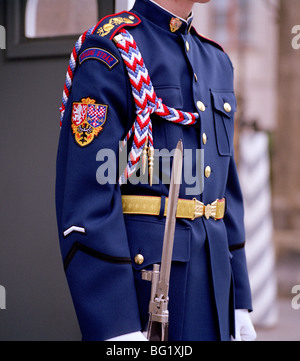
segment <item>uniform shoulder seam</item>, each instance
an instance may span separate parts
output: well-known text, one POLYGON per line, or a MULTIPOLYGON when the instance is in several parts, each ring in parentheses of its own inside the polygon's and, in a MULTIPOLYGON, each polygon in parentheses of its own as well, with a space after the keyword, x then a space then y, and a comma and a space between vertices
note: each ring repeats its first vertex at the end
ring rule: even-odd
POLYGON ((96 26, 92 34, 97 35, 101 37, 105 37, 111 40, 119 31, 125 27, 133 27, 137 26, 141 23, 141 19, 135 14, 131 12, 123 11, 115 14, 111 14, 101 19, 96 26))
POLYGON ((207 37, 202 34, 198 33, 196 29, 193 27, 194 30, 196 34, 200 39, 205 41, 211 44, 219 49, 223 52, 225 53, 225 50, 224 49, 220 44, 213 40, 207 37))

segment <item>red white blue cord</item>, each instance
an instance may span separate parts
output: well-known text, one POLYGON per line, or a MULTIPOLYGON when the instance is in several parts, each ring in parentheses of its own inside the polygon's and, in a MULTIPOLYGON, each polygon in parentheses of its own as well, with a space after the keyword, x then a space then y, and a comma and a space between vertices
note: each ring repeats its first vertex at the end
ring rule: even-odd
MULTIPOLYGON (((131 34, 127 30, 123 29, 119 32, 122 36, 117 37, 116 45, 120 52, 126 66, 132 88, 132 92, 136 107, 136 119, 132 127, 123 141, 121 147, 124 148, 130 138, 134 133, 132 148, 129 155, 129 161, 125 170, 119 179, 119 185, 124 184, 131 175, 135 172, 147 139, 150 147, 153 147, 152 124, 150 116, 154 113, 163 118, 169 121, 183 125, 194 125, 199 117, 198 113, 183 112, 167 106, 163 104, 162 99, 158 98, 155 92, 142 56, 136 43, 131 34)), ((92 27, 81 36, 76 43, 71 55, 68 68, 63 92, 62 105, 60 109, 61 115, 61 126, 63 119, 68 100, 70 95, 79 54, 83 44, 87 37, 93 33, 95 27, 92 27)))
POLYGON ((132 127, 122 143, 123 148, 134 133, 132 148, 129 155, 129 161, 125 170, 118 181, 120 185, 124 184, 131 175, 135 172, 143 150, 146 145, 146 140, 148 139, 150 147, 153 147, 152 124, 150 116, 154 113, 163 118, 169 121, 183 125, 194 125, 199 117, 198 113, 183 112, 167 106, 163 104, 162 99, 158 98, 155 92, 142 56, 136 43, 131 34, 127 30, 122 29, 119 34, 123 35, 115 38, 117 48, 118 48, 126 66, 132 88, 132 92, 136 106, 136 119, 132 127))
POLYGON ((92 27, 82 35, 79 38, 74 47, 71 55, 67 72, 66 77, 66 79, 63 92, 62 105, 60 109, 61 114, 61 118, 60 125, 62 125, 62 123, 66 107, 70 94, 73 83, 73 80, 77 64, 77 60, 81 49, 83 44, 86 39, 86 37, 92 34, 95 28, 96 27, 92 27))

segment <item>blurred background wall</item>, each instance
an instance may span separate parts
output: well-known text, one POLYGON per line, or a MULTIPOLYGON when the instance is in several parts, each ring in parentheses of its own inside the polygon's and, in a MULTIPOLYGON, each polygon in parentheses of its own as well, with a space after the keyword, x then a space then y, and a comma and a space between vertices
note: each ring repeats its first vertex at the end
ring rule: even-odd
POLYGON ((300 165, 298 158, 300 144, 298 136, 300 129, 300 66, 300 44, 299 36, 300 2, 296 0, 214 0, 205 6, 195 5, 196 25, 200 33, 204 33, 221 44, 231 57, 235 70, 235 84, 238 101, 238 111, 236 117, 236 154, 245 203, 246 249, 254 309, 252 316, 253 321, 258 328, 279 329, 278 333, 270 331, 270 337, 300 339, 300 330, 298 325, 295 333, 292 319, 300 325, 300 315, 291 305, 293 287, 300 284, 300 223, 299 219, 300 165), (283 328, 288 335, 284 336, 283 328))
MULTIPOLYGON (((5 290, 5 309, 0 309, 0 340, 80 340, 80 334, 61 263, 56 226, 54 196, 56 150, 59 136, 59 110, 64 80, 70 53, 79 35, 104 15, 131 7, 135 0, 0 0, 0 24, 6 28, 6 50, 0 50, 0 95, 2 135, 0 145, 1 174, 0 181, 1 196, 0 277, 0 291, 5 290)), ((194 24, 198 31, 220 43, 231 57, 235 70, 236 92, 239 108, 236 118, 236 154, 245 201, 248 263, 254 299, 255 311, 252 316, 257 327, 278 328, 283 318, 280 302, 284 299, 289 312, 300 321, 300 312, 292 309, 292 287, 300 283, 300 164, 298 160, 300 144, 298 137, 300 124, 299 119, 300 70, 299 65, 300 50, 296 49, 292 28, 300 23, 300 0, 211 0, 210 4, 194 6, 194 24)))

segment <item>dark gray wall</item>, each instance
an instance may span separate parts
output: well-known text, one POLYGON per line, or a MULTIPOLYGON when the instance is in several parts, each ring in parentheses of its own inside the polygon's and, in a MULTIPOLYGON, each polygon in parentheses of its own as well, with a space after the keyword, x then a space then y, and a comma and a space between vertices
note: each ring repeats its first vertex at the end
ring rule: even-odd
MULTIPOLYGON (((0 50, 0 190, 1 194, 0 209, 0 284, 6 288, 6 310, 0 310, 0 341, 9 340, 13 341, 40 340, 80 340, 80 334, 62 265, 57 234, 54 193, 55 189, 55 169, 56 155, 59 133, 59 111, 68 58, 56 58, 7 60, 5 50, 0 50)), ((0 0, 0 25, 6 25, 5 6, 4 0, 0 0)))

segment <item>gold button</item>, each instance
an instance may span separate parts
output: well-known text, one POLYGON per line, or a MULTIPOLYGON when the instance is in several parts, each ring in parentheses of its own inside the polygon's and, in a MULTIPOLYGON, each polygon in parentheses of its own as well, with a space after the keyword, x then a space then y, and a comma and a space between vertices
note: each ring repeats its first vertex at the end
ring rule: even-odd
POLYGON ((189 52, 190 48, 190 46, 187 40, 185 44, 186 46, 186 51, 189 52))
POLYGON ((205 177, 208 178, 211 176, 211 167, 209 166, 208 165, 205 169, 205 177))
POLYGON ((127 17, 131 20, 135 20, 135 17, 131 15, 127 17))
POLYGON ((206 108, 204 104, 202 103, 204 102, 198 101, 197 104, 198 109, 203 112, 207 109, 206 108))
POLYGON ((207 137, 206 133, 203 133, 202 140, 204 145, 206 145, 207 141, 207 137))
POLYGON ((142 265, 144 262, 144 256, 140 254, 137 254, 134 259, 135 263, 135 264, 140 265, 142 265))
POLYGON ((224 109, 227 113, 231 112, 232 109, 230 104, 226 102, 224 105, 224 109))
POLYGON ((194 73, 194 78, 196 82, 198 82, 198 78, 196 73, 194 73))

